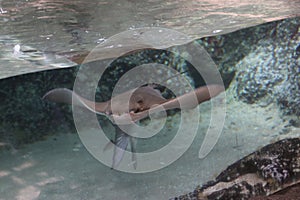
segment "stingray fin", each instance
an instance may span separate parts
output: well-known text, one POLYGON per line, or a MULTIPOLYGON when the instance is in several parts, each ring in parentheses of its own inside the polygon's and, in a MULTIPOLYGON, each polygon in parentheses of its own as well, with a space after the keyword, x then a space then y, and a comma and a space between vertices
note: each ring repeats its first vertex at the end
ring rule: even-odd
POLYGON ((119 165, 123 158, 127 147, 129 143, 130 138, 129 138, 130 136, 122 131, 122 130, 117 127, 116 128, 116 135, 114 151, 113 156, 112 165, 112 169, 114 169, 119 166, 119 165))
POLYGON ((99 102, 99 103, 88 100, 80 96, 73 91, 66 88, 57 88, 52 90, 51 90, 45 94, 45 95, 41 98, 52 102, 63 103, 72 104, 78 106, 86 108, 91 111, 98 114, 105 115, 106 115, 106 112, 108 103, 106 102, 99 102))
POLYGON ((132 155, 131 154, 132 163, 129 163, 133 165, 134 169, 138 168, 137 167, 136 147, 136 138, 133 137, 124 132, 120 128, 116 126, 116 134, 115 138, 116 138, 114 143, 115 143, 113 158, 112 165, 112 169, 114 169, 119 166, 119 165, 123 158, 126 150, 128 146, 128 144, 130 144, 130 148, 132 155))
POLYGON ((190 109, 194 108, 201 103, 207 101, 216 96, 220 93, 224 91, 225 91, 224 86, 215 84, 217 85, 210 85, 204 86, 197 88, 193 91, 180 96, 175 98, 169 99, 168 101, 158 105, 154 106, 148 110, 136 113, 131 113, 131 118, 133 122, 135 122, 145 118, 148 117, 150 112, 153 113, 159 112, 163 109, 167 111, 168 110, 177 108, 184 109, 190 109))
POLYGON ((132 156, 132 161, 134 169, 138 168, 137 167, 137 163, 136 150, 136 138, 132 137, 128 138, 130 139, 130 143, 132 156))
POLYGON ((107 149, 111 149, 114 145, 114 143, 111 139, 105 146, 103 149, 103 152, 109 150, 107 149))

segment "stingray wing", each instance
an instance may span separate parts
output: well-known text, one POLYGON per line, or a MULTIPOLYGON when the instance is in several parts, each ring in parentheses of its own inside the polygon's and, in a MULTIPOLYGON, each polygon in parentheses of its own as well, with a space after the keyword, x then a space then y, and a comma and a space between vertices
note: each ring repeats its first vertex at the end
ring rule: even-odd
POLYGON ((63 103, 71 104, 82 107, 86 108, 91 111, 97 113, 97 114, 106 115, 107 104, 109 103, 105 102, 101 102, 99 103, 88 100, 78 95, 73 91, 66 88, 56 88, 58 89, 54 89, 46 93, 42 98, 48 100, 52 102, 63 103))
POLYGON ((193 91, 183 95, 176 98, 173 98, 164 103, 154 106, 148 110, 136 113, 130 113, 130 116, 133 122, 134 122, 138 121, 147 117, 152 113, 158 112, 164 110, 168 110, 178 108, 185 110, 186 109, 190 109, 194 108, 201 103, 206 101, 209 100, 225 90, 224 86, 215 84, 217 85, 211 85, 203 86, 198 88, 193 91))

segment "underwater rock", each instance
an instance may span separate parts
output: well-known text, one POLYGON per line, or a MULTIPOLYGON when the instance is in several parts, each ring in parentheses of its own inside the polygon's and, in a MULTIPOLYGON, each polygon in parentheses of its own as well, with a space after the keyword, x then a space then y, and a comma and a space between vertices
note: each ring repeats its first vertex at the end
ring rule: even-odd
MULTIPOLYGON (((293 95, 290 97, 286 97, 289 103, 296 95, 297 103, 300 98, 296 94, 298 90, 299 94, 299 87, 295 88, 299 75, 292 75, 291 71, 297 71, 299 67, 296 60, 295 53, 300 41, 299 30, 300 18, 295 18, 274 23, 274 27, 267 32, 268 36, 265 38, 260 39, 254 49, 236 65, 237 72, 236 79, 236 94, 239 99, 247 103, 260 103, 263 105, 267 105, 271 103, 270 99, 277 99, 282 102, 283 96, 293 95), (262 103, 261 101, 267 101, 262 103)), ((283 109, 288 109, 289 106, 281 103, 281 107, 286 107, 283 109)), ((289 110, 293 113, 297 106, 293 106, 293 110, 289 110)), ((290 103, 289 105, 294 105, 294 103, 290 103)))
POLYGON ((251 154, 239 160, 220 173, 215 180, 207 183, 202 186, 197 188, 191 193, 174 198, 171 200, 202 200, 206 199, 211 200, 243 199, 245 200, 257 196, 269 196, 293 185, 300 183, 300 138, 294 138, 290 139, 284 139, 272 144, 270 144, 251 154))
MULTIPOLYGON (((157 49, 143 49, 143 50, 136 52, 117 58, 111 63, 105 63, 104 61, 98 60, 91 62, 83 63, 82 66, 86 69, 77 74, 77 81, 84 84, 90 84, 92 89, 96 85, 98 85, 96 96, 96 99, 102 101, 110 99, 114 88, 122 76, 139 66, 151 64, 154 68, 148 73, 153 74, 154 70, 159 74, 160 72, 161 76, 157 76, 153 81, 153 82, 157 83, 159 82, 164 83, 166 82, 174 84, 174 86, 178 86, 178 88, 182 88, 180 92, 182 94, 186 92, 178 79, 177 76, 174 76, 173 72, 169 70, 162 71, 156 66, 162 65, 167 66, 166 69, 171 68, 175 69, 178 73, 178 77, 184 77, 192 86, 196 86, 188 66, 188 62, 180 56, 176 54, 176 49, 172 50, 175 52, 157 49), (99 76, 99 70, 104 67, 107 66, 100 78, 99 76), (95 83, 90 80, 98 80, 95 83)), ((137 73, 136 76, 142 83, 144 79, 149 79, 149 77, 145 77, 145 74, 141 73, 137 73)), ((125 86, 135 85, 136 81, 127 78, 125 86)), ((167 90, 163 90, 163 95, 164 95, 169 97, 173 95, 167 90)), ((95 92, 92 90, 89 91, 83 90, 79 92, 85 95, 89 95, 89 92, 95 92)))
MULTIPOLYGON (((283 111, 284 114, 291 115, 295 115, 299 117, 300 115, 300 67, 299 62, 298 64, 296 60, 289 66, 288 67, 288 73, 287 78, 282 84, 275 92, 275 96, 277 97, 277 102, 279 106, 283 111)), ((300 123, 300 119, 298 119, 298 123, 300 123)))
POLYGON ((58 107, 53 104, 47 104, 42 101, 41 97, 45 92, 53 87, 60 85, 67 87, 71 87, 76 73, 74 69, 61 69, 63 70, 46 71, 18 76, 0 80, 1 93, 0 98, 1 102, 0 109, 1 113, 0 118, 1 125, 0 134, 0 142, 9 143, 13 148, 18 148, 25 144, 36 142, 56 133, 74 132, 76 130, 73 121, 71 110, 68 106, 62 106, 58 107))
POLYGON ((300 184, 295 184, 297 185, 292 186, 277 193, 268 197, 266 196, 259 196, 251 198, 249 199, 252 200, 281 200, 285 199, 292 200, 299 200, 300 186, 300 184))
POLYGON ((202 45, 217 65, 219 70, 226 85, 228 85, 232 81, 234 74, 239 70, 234 66, 241 60, 251 52, 253 51, 257 43, 262 39, 268 37, 269 30, 272 30, 278 22, 274 22, 268 23, 262 25, 249 28, 234 32, 230 34, 222 35, 211 37, 200 38, 197 42, 202 45))

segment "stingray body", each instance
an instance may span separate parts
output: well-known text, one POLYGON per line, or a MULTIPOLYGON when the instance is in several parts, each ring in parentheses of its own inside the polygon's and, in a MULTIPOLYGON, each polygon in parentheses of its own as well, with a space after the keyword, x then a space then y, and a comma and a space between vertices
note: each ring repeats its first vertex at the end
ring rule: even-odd
POLYGON ((134 166, 136 169, 135 143, 134 138, 125 133, 119 126, 124 126, 126 130, 130 129, 133 124, 147 117, 152 113, 161 111, 162 109, 167 110, 178 108, 183 109, 192 109, 202 102, 206 101, 224 91, 224 87, 221 85, 209 85, 197 88, 193 91, 178 97, 169 99, 164 98, 159 90, 155 89, 156 85, 147 85, 120 94, 115 96, 108 101, 104 102, 97 102, 91 101, 82 97, 71 90, 64 88, 60 88, 54 89, 45 94, 42 98, 50 101, 71 104, 85 108, 91 111, 109 118, 116 128, 115 145, 112 168, 116 168, 123 158, 126 148, 130 144, 134 166))

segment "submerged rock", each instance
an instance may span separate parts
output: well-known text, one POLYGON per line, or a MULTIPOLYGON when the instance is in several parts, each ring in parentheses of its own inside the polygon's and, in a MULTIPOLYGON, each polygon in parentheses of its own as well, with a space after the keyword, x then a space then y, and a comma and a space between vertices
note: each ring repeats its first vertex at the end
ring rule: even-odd
POLYGON ((299 81, 300 77, 298 48, 300 42, 299 31, 300 18, 295 18, 274 23, 274 27, 268 30, 267 38, 261 38, 252 51, 236 64, 236 95, 240 101, 248 103, 258 103, 259 105, 266 106, 273 102, 277 102, 284 112, 284 114, 293 114, 300 116, 299 106, 300 104, 300 92, 299 81))
MULTIPOLYGON (((293 61, 289 67, 288 65, 288 74, 286 79, 282 84, 281 86, 277 88, 275 94, 277 97, 277 102, 280 108, 283 110, 284 114, 291 115, 295 115, 299 117, 300 115, 300 66, 298 62, 299 62, 299 55, 298 57, 294 57, 295 59, 290 61, 293 61)), ((298 124, 300 122, 299 118, 298 120, 298 124)))
POLYGON ((217 176, 215 180, 207 183, 202 186, 197 188, 191 193, 174 198, 171 200, 202 200, 206 199, 210 200, 245 199, 249 199, 256 196, 268 196, 296 184, 300 183, 300 138, 293 138, 291 139, 284 139, 272 144, 270 144, 251 154, 243 158, 231 165, 217 176))

